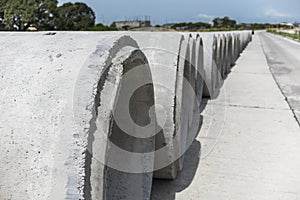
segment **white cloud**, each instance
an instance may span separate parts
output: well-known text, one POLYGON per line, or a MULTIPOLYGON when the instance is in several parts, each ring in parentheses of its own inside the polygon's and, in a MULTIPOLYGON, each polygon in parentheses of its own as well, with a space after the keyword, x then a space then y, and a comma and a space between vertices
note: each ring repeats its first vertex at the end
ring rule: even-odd
POLYGON ((270 17, 283 18, 287 17, 291 17, 291 16, 290 14, 281 12, 272 8, 268 9, 267 9, 264 14, 266 15, 264 16, 270 17))
POLYGON ((210 20, 215 18, 215 17, 207 14, 201 13, 197 15, 196 18, 206 19, 210 20))

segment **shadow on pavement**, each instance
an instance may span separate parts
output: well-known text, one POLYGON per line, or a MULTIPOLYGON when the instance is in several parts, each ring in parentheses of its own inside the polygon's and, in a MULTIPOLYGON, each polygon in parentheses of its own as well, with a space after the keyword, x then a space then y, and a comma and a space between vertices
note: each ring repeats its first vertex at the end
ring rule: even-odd
POLYGON ((201 145, 199 141, 195 140, 194 140, 192 144, 185 154, 185 158, 183 168, 184 169, 180 172, 175 180, 153 180, 153 183, 151 196, 151 200, 174 200, 176 195, 176 193, 180 192, 187 188, 191 183, 196 173, 199 163, 201 151, 201 145))

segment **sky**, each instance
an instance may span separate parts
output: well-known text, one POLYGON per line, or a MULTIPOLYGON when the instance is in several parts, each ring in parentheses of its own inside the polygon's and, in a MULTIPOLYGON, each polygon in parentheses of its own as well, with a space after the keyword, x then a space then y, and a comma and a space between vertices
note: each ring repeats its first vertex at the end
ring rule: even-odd
POLYGON ((213 18, 227 16, 240 22, 267 22, 271 23, 284 22, 300 22, 300 0, 253 0, 249 1, 241 0, 59 0, 60 4, 67 2, 75 2, 77 1, 84 2, 92 8, 96 14, 96 22, 99 23, 110 24, 114 21, 125 20, 133 20, 138 18, 142 19, 146 16, 150 16, 152 25, 179 22, 195 22, 200 21, 207 22, 211 22, 213 18))

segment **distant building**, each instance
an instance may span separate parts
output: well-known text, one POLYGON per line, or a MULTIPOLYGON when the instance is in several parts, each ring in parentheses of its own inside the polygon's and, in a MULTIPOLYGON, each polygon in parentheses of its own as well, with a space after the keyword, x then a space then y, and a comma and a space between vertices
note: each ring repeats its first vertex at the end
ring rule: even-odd
POLYGON ((122 30, 123 29, 134 28, 147 27, 151 27, 151 21, 149 20, 134 20, 130 21, 119 21, 113 22, 114 26, 118 29, 122 30))

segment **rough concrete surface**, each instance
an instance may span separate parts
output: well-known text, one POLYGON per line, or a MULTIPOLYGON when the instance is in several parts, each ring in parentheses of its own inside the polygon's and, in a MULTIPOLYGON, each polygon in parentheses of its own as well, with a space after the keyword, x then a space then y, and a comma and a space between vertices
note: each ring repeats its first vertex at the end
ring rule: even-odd
MULTIPOLYGON (((99 34, 95 33, 69 33, 61 32, 53 35, 42 33, 0 33, 1 51, 0 57, 1 63, 1 97, 0 102, 1 114, 0 118, 1 124, 1 162, 0 171, 1 175, 0 190, 1 199, 79 199, 85 197, 87 167, 85 161, 88 143, 87 139, 90 126, 89 122, 93 115, 94 100, 100 76, 118 50, 126 46, 137 48, 137 43, 128 37, 114 36, 110 33, 99 34)), ((109 107, 109 102, 105 105, 109 107)), ((98 184, 102 183, 102 179, 98 184)))
POLYGON ((1 33, 0 39, 1 43, 1 101, 1 150, 6 153, 1 153, 1 161, 5 164, 0 166, 1 170, 1 199, 32 199, 75 198, 79 198, 80 194, 74 188, 79 186, 79 173, 81 169, 82 161, 74 154, 81 154, 83 149, 75 143, 79 142, 75 124, 73 122, 72 100, 72 93, 79 70, 91 53, 95 51, 98 39, 102 40, 104 36, 91 35, 88 39, 84 34, 69 34, 61 33, 54 35, 46 35, 39 33, 33 34, 19 33, 1 33), (80 38, 81 44, 74 42, 80 38), (65 45, 56 45, 60 43, 65 45))
POLYGON ((217 67, 216 63, 217 53, 217 39, 215 35, 211 33, 204 33, 199 35, 203 38, 204 56, 204 80, 205 86, 203 89, 203 95, 206 97, 212 97, 215 91, 216 83, 217 80, 216 75, 217 67))
MULTIPOLYGON (((163 166, 160 174, 156 171, 156 177, 161 178, 173 179, 184 165, 184 152, 199 131, 201 120, 196 100, 202 101, 202 90, 205 96, 215 97, 219 92, 221 78, 215 64, 218 58, 219 70, 223 71, 228 68, 226 58, 228 48, 218 49, 216 35, 226 38, 225 33, 205 33, 185 34, 181 33, 79 32, 64 32, 10 33, 0 33, 0 111, 1 154, 0 177, 0 199, 120 199, 124 200, 141 199, 150 199, 153 170, 159 165, 163 166), (196 75, 195 69, 202 71, 203 77, 196 75), (164 130, 155 136, 150 134, 160 129, 164 130), (140 88, 134 85, 143 83, 140 88), (106 141, 107 136, 111 141, 106 141), (153 152, 156 147, 155 156, 153 152)), ((267 109, 280 109, 284 113, 289 111, 273 82, 272 76, 267 72, 262 76, 239 72, 233 72, 232 82, 228 82, 229 86, 222 89, 219 96, 224 96, 224 91, 230 91, 225 106, 241 109, 248 106, 257 108, 261 106, 267 109), (274 105, 254 95, 263 94, 261 83, 265 84, 270 94, 269 98, 274 98, 274 105), (242 81, 245 89, 239 88, 242 81), (241 96, 243 90, 247 91, 241 96)), ((231 62, 235 62, 242 50, 251 39, 249 31, 229 33, 235 38, 232 42, 233 58, 231 62)), ((192 164, 172 184, 179 183, 183 174, 188 173, 184 178, 189 183, 199 162, 196 152, 200 150, 200 143, 195 141, 190 148, 196 150, 194 157, 187 156, 186 160, 192 164)), ((218 99, 208 104, 204 112, 204 121, 201 132, 205 132, 211 123, 205 123, 205 115, 210 113, 209 104, 216 103, 217 112, 225 109, 218 109, 218 99)), ((153 198, 165 196, 169 189, 157 193, 157 184, 154 184, 153 198)), ((260 57, 258 63, 264 67, 266 63, 264 57, 260 57)), ((223 123, 224 119, 208 118, 212 121, 223 123)), ((215 126, 213 130, 222 131, 222 126, 215 126)), ((213 144, 220 134, 213 134, 213 144)), ((251 47, 259 48, 257 40, 251 47)), ((250 63, 254 60, 247 60, 240 63, 250 63)), ((203 142, 204 147, 211 145, 203 142)), ((218 170, 214 166, 209 170, 218 170)), ((197 189, 189 194, 194 195, 197 189)), ((209 140, 210 134, 206 134, 209 140)))
MULTIPOLYGON (((188 47, 182 43, 187 43, 182 34, 178 33, 131 33, 131 36, 136 40, 140 47, 147 57, 149 62, 151 71, 153 78, 155 104, 160 106, 156 108, 156 109, 159 114, 159 122, 165 122, 157 124, 162 130, 156 135, 156 149, 160 149, 167 144, 168 151, 164 153, 159 151, 156 157, 155 168, 158 169, 154 174, 155 177, 160 178, 174 179, 177 174, 177 168, 180 168, 180 161, 175 161, 180 157, 177 152, 178 147, 184 151, 185 145, 185 139, 178 138, 178 144, 174 139, 174 135, 182 135, 183 137, 187 134, 187 130, 180 133, 176 126, 184 122, 183 126, 188 123, 186 119, 182 120, 178 117, 181 113, 176 112, 176 108, 179 108, 184 105, 177 105, 176 98, 176 93, 178 81, 178 75, 183 76, 184 68, 189 67, 184 64, 185 60, 191 60, 185 56, 189 56, 191 54, 186 52, 188 47), (183 56, 178 60, 178 56, 182 50, 183 56), (170 165, 166 166, 162 169, 164 163, 170 163, 170 165)), ((181 94, 183 89, 179 89, 181 94)))

